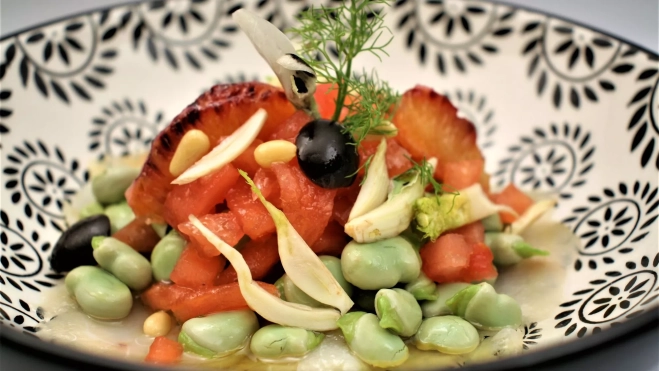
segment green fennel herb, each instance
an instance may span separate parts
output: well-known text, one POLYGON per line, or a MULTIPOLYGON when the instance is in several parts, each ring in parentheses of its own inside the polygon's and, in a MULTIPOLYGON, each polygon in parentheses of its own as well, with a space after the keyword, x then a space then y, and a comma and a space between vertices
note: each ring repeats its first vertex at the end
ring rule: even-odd
POLYGON ((391 32, 384 24, 383 13, 372 8, 380 4, 388 5, 386 0, 356 0, 342 2, 339 6, 332 8, 322 7, 318 8, 312 7, 301 14, 299 26, 290 31, 301 40, 301 48, 297 53, 316 71, 319 81, 333 84, 337 90, 336 107, 331 119, 338 122, 344 107, 348 110, 347 117, 343 120, 345 130, 353 134, 357 146, 369 134, 384 135, 383 128, 400 96, 385 82, 379 79, 375 72, 365 72, 358 76, 353 72, 353 61, 360 53, 370 53, 381 60, 382 55, 388 55, 385 49, 393 39, 391 32), (332 54, 338 55, 336 59, 332 54))

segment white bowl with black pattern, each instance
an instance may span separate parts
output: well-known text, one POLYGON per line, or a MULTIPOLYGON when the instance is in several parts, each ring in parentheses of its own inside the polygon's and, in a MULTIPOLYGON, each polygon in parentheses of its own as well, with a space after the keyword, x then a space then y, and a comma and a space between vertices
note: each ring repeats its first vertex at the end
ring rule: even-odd
MULTIPOLYGON (((527 365, 591 347, 656 321, 659 298, 659 194, 659 56, 597 30, 545 14, 482 1, 427 1, 397 0, 385 19, 396 36, 383 63, 365 60, 401 91, 419 82, 448 95, 456 106, 476 125, 487 168, 496 187, 512 182, 524 190, 554 194, 559 201, 556 214, 580 239, 581 245, 568 273, 562 301, 545 320, 525 324, 524 347, 528 354, 500 362, 513 366, 527 365)), ((2 336, 44 351, 107 366, 131 368, 134 364, 91 356, 40 341, 33 335, 46 319, 40 306, 43 295, 63 278, 49 269, 49 252, 64 227, 63 201, 72 198, 88 178, 84 165, 91 159, 144 151, 161 128, 200 93, 216 83, 261 79, 270 73, 228 15, 236 9, 247 6, 282 28, 290 25, 307 2, 280 0, 170 0, 114 7, 71 17, 4 37, 0 43, 0 117, 1 197, 0 317, 2 336)))

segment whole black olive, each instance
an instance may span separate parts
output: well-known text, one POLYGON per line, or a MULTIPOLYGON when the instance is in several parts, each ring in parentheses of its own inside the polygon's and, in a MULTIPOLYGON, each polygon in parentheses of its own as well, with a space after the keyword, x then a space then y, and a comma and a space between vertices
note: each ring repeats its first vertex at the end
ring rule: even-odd
POLYGON ((96 265, 91 244, 92 237, 101 235, 110 236, 111 230, 110 219, 104 215, 94 215, 79 221, 73 225, 62 234, 56 243, 51 255, 50 262, 52 269, 58 272, 66 272, 83 265, 96 265))
POLYGON ((329 120, 320 119, 309 122, 301 129, 296 139, 297 153, 298 162, 303 172, 312 182, 321 187, 330 189, 350 186, 354 182, 359 163, 359 158, 354 140, 349 133, 344 133, 340 124, 329 120))

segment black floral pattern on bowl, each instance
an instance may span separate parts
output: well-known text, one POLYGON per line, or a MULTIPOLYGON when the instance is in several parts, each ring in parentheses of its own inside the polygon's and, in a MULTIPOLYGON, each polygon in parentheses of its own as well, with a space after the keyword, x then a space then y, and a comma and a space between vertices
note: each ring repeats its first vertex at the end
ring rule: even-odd
MULTIPOLYGON (((0 92, 0 102, 2 102, 2 106, 0 108, 0 135, 8 134, 9 130, 9 125, 5 122, 12 116, 13 112, 10 107, 6 106, 6 103, 10 98, 13 92, 9 89, 2 89, 0 92)), ((0 148, 2 148, 1 143, 0 148)))
POLYGON ((38 326, 44 319, 43 309, 39 307, 34 308, 27 302, 19 298, 9 296, 0 289, 0 325, 14 328, 18 327, 24 332, 30 334, 37 332, 38 326))
POLYGON ((516 13, 504 6, 478 1, 434 0, 419 1, 397 0, 394 5, 394 11, 397 17, 396 30, 402 34, 406 47, 414 51, 420 64, 435 63, 437 69, 443 76, 453 69, 463 73, 467 72, 468 68, 482 66, 486 58, 497 53, 499 49, 497 45, 500 39, 512 33, 511 21, 516 13))
POLYGON ((153 140, 162 128, 164 123, 163 112, 159 110, 152 114, 143 100, 132 101, 128 99, 120 101, 115 101, 101 109, 101 114, 92 119, 92 129, 89 133, 90 141, 89 150, 98 154, 98 158, 102 160, 105 156, 118 157, 148 151, 153 140))
POLYGON ((20 145, 5 153, 7 164, 3 169, 4 189, 11 194, 10 199, 13 204, 20 205, 26 217, 35 219, 43 227, 49 225, 60 231, 64 231, 64 224, 63 207, 84 183, 88 176, 87 172, 82 170, 77 159, 67 159, 57 146, 49 148, 42 140, 32 143, 25 141, 20 145))
POLYGON ((587 180, 587 174, 594 168, 593 156, 595 148, 590 139, 591 133, 582 129, 582 125, 571 125, 566 123, 562 125, 552 124, 546 129, 542 128, 536 128, 531 135, 521 137, 519 143, 508 148, 509 156, 499 162, 499 169, 494 173, 496 185, 501 187, 509 183, 513 183, 523 190, 556 195, 563 199, 573 198, 573 189, 583 186, 587 180))
POLYGON ((628 261, 622 271, 606 271, 602 278, 589 281, 587 288, 572 293, 574 299, 560 305, 563 310, 555 316, 555 328, 560 329, 565 328, 564 336, 575 335, 580 338, 584 336, 589 332, 597 333, 609 326, 619 325, 624 319, 629 319, 639 315, 652 306, 648 304, 655 304, 659 296, 658 274, 656 269, 659 265, 659 253, 653 257, 645 256, 635 261, 628 261))
POLYGON ((221 53, 231 46, 230 37, 238 31, 230 16, 234 11, 242 7, 242 3, 232 0, 225 1, 203 0, 179 1, 165 1, 159 0, 136 5, 128 8, 121 18, 121 22, 117 26, 117 30, 129 29, 134 49, 147 53, 150 59, 155 63, 162 61, 176 71, 186 65, 197 71, 204 70, 204 62, 217 63, 220 59, 221 53))
POLYGON ((5 58, 0 75, 4 77, 5 73, 14 72, 18 74, 23 87, 34 86, 44 98, 55 96, 66 103, 70 103, 73 95, 83 100, 91 101, 94 91, 103 89, 107 86, 105 81, 114 70, 111 64, 117 56, 117 49, 110 45, 114 35, 107 33, 103 18, 87 15, 64 22, 46 26, 14 37, 5 49, 5 58))
POLYGON ((637 86, 634 91, 634 95, 630 99, 628 105, 634 111, 629 121, 627 128, 633 135, 631 145, 631 151, 640 153, 641 157, 640 162, 642 167, 651 166, 654 161, 655 169, 659 170, 659 68, 659 64, 655 58, 647 55, 647 65, 639 65, 640 69, 636 78, 637 86))
POLYGON ((610 93, 615 90, 615 84, 606 73, 614 64, 620 52, 622 44, 616 40, 593 31, 552 18, 532 19, 522 27, 520 32, 527 39, 521 51, 524 56, 530 58, 527 73, 529 77, 536 80, 536 93, 540 96, 550 94, 553 105, 557 109, 561 109, 568 101, 573 108, 578 109, 586 103, 595 103, 600 101, 600 95, 606 92, 610 93))
POLYGON ((587 205, 577 207, 572 210, 572 214, 561 221, 571 227, 576 236, 580 238, 582 243, 578 251, 579 255, 574 264, 574 269, 578 271, 586 266, 593 270, 598 268, 598 260, 607 265, 615 263, 615 255, 610 252, 626 255, 634 251, 635 245, 646 238, 650 233, 658 217, 659 205, 658 188, 649 183, 642 183, 637 181, 632 184, 620 183, 614 188, 606 188, 599 194, 589 196, 587 205))
POLYGON ((524 326, 523 345, 523 350, 527 350, 536 345, 537 345, 537 340, 542 337, 542 328, 539 327, 537 322, 533 322, 524 326))
POLYGON ((44 257, 50 253, 52 244, 48 240, 51 236, 43 230, 34 230, 35 224, 27 224, 18 218, 11 218, 4 210, 0 210, 0 238, 2 254, 0 258, 0 288, 5 286, 19 291, 29 290, 39 292, 43 289, 53 287, 57 280, 61 279, 63 276, 50 270, 48 263, 44 257))

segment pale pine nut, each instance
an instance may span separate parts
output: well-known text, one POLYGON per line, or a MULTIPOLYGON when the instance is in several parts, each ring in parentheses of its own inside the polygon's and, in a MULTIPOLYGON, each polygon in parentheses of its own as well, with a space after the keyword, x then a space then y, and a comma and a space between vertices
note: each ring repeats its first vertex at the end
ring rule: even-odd
POLYGON ((194 129, 189 131, 184 135, 179 144, 170 163, 169 170, 174 177, 178 176, 200 159, 210 150, 210 142, 208 137, 204 132, 194 129))
POLYGON ((273 162, 288 162, 295 157, 297 148, 296 145, 288 141, 282 140, 273 140, 271 141, 265 142, 256 147, 254 154, 255 161, 262 167, 269 168, 273 162))
POLYGON ((169 314, 163 311, 159 311, 150 315, 144 322, 143 326, 143 330, 144 334, 154 337, 163 336, 167 335, 170 331, 172 327, 172 319, 169 314))

